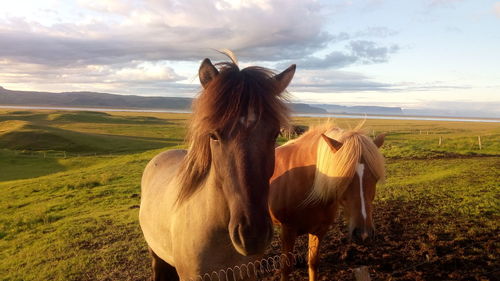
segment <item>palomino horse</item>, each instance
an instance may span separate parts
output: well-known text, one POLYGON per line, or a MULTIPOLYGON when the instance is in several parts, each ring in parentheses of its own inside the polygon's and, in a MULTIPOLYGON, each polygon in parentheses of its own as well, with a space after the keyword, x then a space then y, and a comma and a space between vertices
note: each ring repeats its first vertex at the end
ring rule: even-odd
MULTIPOLYGON (((273 221, 281 225, 281 236, 282 250, 284 254, 292 252, 297 235, 309 233, 309 247, 308 266, 309 280, 316 280, 318 262, 319 246, 322 238, 336 218, 339 206, 343 206, 349 226, 349 233, 351 237, 364 240, 372 236, 374 231, 372 216, 372 204, 375 194, 375 187, 377 182, 384 177, 384 160, 377 148, 383 144, 384 135, 377 136, 374 141, 362 133, 359 127, 351 131, 346 131, 327 124, 310 130, 297 139, 291 141, 276 149, 276 158, 275 171, 271 179, 269 207, 273 221)), ((288 275, 291 271, 291 266, 286 266, 282 272, 281 280, 288 280, 288 275)))
POLYGON ((209 59, 205 59, 200 66, 199 75, 203 90, 194 104, 191 123, 188 130, 189 150, 170 150, 155 156, 147 165, 143 174, 140 213, 140 224, 152 256, 153 280, 200 280, 199 276, 254 260, 261 255, 272 239, 272 223, 267 209, 269 181, 274 169, 274 156, 275 140, 282 126, 288 121, 287 109, 281 96, 294 75, 295 65, 277 75, 262 67, 250 67, 240 70, 232 56, 228 54, 234 62, 212 65, 209 59))

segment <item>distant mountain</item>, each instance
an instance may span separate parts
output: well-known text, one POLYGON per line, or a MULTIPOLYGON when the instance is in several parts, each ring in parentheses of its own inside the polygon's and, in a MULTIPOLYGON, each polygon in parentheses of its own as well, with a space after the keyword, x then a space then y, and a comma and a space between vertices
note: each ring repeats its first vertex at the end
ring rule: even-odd
MULTIPOLYGON (((64 92, 60 93, 25 91, 18 91, 8 90, 0 86, 0 104, 5 105, 43 106, 68 107, 90 107, 113 108, 161 109, 189 110, 192 102, 192 98, 168 97, 150 97, 130 95, 122 95, 92 92, 64 92)), ((328 112, 324 109, 301 103, 295 103, 291 104, 291 111, 298 113, 314 113, 323 114, 328 112)))
POLYGON ((328 113, 327 110, 307 104, 301 103, 290 103, 292 112, 297 113, 309 113, 322 114, 326 114, 328 113))
MULTIPOLYGON (((16 91, 6 89, 0 86, 0 105, 39 106, 57 107, 98 108, 132 109, 184 110, 189 112, 193 98, 169 97, 159 97, 128 95, 123 95, 93 92, 63 92, 59 93, 28 91, 16 91)), ((500 118, 500 112, 496 110, 479 111, 473 108, 469 110, 453 110, 453 108, 439 108, 403 109, 399 107, 367 106, 346 106, 331 104, 318 104, 290 103, 291 110, 295 113, 316 114, 359 114, 382 115, 402 115, 425 116, 439 116, 500 118)))
POLYGON ((120 95, 103 93, 89 92, 67 92, 57 93, 45 92, 17 91, 7 90, 0 86, 0 104, 9 105, 56 106, 91 107, 133 108, 147 108, 156 109, 160 108, 167 109, 189 109, 191 104, 192 98, 165 97, 147 97, 128 95, 120 95))
POLYGON ((382 114, 393 115, 403 115, 403 110, 399 107, 393 107, 371 106, 346 106, 330 104, 314 104, 311 106, 318 107, 324 109, 329 113, 336 113, 343 114, 341 113, 350 114, 354 113, 361 114, 377 114, 384 115, 382 114))

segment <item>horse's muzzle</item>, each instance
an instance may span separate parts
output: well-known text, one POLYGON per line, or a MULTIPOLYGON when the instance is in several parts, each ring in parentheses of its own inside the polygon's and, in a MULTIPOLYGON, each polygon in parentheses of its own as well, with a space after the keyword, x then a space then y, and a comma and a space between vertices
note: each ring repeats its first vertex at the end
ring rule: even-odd
POLYGON ((268 219, 260 224, 252 224, 240 223, 229 229, 230 235, 233 245, 238 252, 243 255, 247 256, 259 254, 263 253, 267 247, 270 243, 273 235, 273 229, 272 224, 270 219, 268 219))
POLYGON ((357 228, 355 228, 350 235, 353 240, 357 242, 367 242, 371 240, 374 236, 374 234, 375 234, 373 229, 357 228))

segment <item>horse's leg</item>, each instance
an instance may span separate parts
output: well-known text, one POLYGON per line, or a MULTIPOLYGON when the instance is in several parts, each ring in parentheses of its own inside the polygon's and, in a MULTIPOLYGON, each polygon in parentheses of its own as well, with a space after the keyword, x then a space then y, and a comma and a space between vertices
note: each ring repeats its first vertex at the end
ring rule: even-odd
POLYGON ((281 246, 282 254, 286 255, 287 259, 283 261, 283 269, 281 275, 281 281, 285 281, 289 280, 289 275, 293 269, 293 265, 294 257, 289 253, 292 253, 297 235, 296 230, 292 228, 281 225, 281 246))
POLYGON ((152 270, 153 272, 151 280, 154 281, 178 281, 180 280, 175 268, 169 264, 164 261, 153 252, 151 248, 149 248, 149 251, 152 257, 152 270))
POLYGON ((308 269, 309 281, 316 281, 317 279, 317 272, 319 260, 319 249, 321 240, 325 234, 326 232, 327 231, 322 231, 318 234, 309 234, 309 239, 308 262, 308 269))

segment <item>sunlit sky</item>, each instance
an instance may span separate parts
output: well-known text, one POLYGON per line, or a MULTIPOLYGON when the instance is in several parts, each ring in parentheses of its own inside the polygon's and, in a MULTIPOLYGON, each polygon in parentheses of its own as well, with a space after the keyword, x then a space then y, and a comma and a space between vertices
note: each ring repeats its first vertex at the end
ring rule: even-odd
POLYGON ((370 105, 397 106, 407 109, 437 109, 469 112, 476 111, 500 118, 500 2, 484 0, 429 0, 409 1, 373 0, 369 1, 243 0, 204 1, 200 0, 50 0, 40 1, 17 0, 0 2, 0 86, 11 90, 60 91, 94 91, 121 94, 194 97, 199 90, 197 71, 201 59, 208 57, 217 62, 225 59, 215 49, 229 48, 239 57, 241 67, 260 65, 280 71, 293 63, 297 64, 296 75, 289 89, 294 101, 348 105, 370 105))

